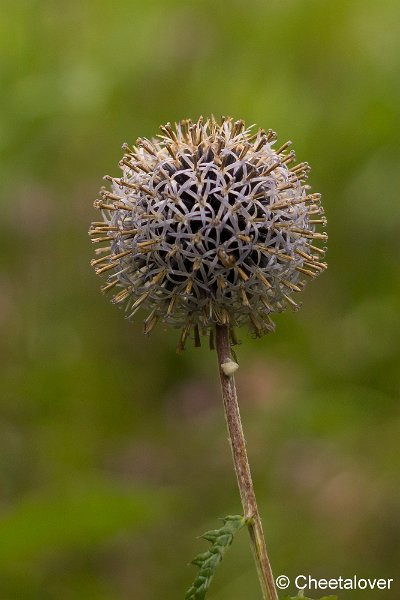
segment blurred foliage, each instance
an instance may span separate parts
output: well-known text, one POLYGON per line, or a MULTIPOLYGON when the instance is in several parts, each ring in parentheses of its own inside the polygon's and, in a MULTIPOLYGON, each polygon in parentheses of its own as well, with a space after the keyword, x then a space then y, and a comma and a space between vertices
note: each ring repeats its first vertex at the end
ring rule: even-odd
MULTIPOLYGON (((93 253, 85 232, 94 214, 92 205, 105 173, 117 174, 121 142, 155 134, 160 123, 188 116, 230 114, 278 131, 280 140, 292 138, 299 160, 310 161, 313 190, 322 192, 329 224, 329 271, 306 289, 302 312, 277 316, 277 333, 258 341, 241 332, 239 389, 251 463, 275 574, 310 573, 313 577, 364 576, 395 577, 400 557, 399 279, 398 274, 399 201, 400 7, 398 0, 268 0, 200 0, 190 3, 181 0, 140 2, 3 0, 0 28, 1 91, 0 104, 1 244, 0 300, 2 393, 0 423, 0 598, 6 600, 126 599, 155 600, 183 597, 193 575, 186 562, 196 551, 196 531, 209 528, 216 516, 240 511, 220 402, 214 355, 205 348, 175 356, 176 332, 159 329, 149 339, 141 337, 141 323, 127 324, 120 313, 98 293, 100 283, 88 265, 93 253)), ((242 536, 216 575, 208 599, 231 600, 260 597, 248 542, 242 536)), ((340 600, 365 598, 365 592, 344 592, 340 600)))
MULTIPOLYGON (((288 600, 312 600, 314 599, 308 598, 303 597, 305 596, 297 595, 299 596, 288 598, 285 599, 288 600)), ((337 600, 339 599, 335 596, 325 596, 322 598, 319 599, 321 600, 337 600)))
MULTIPOLYGON (((288 598, 285 599, 288 600, 309 600, 313 600, 310 598, 305 598, 304 595, 302 596, 297 595, 299 596, 288 598)), ((337 600, 339 599, 335 596, 325 596, 322 598, 319 599, 321 600, 337 600)))

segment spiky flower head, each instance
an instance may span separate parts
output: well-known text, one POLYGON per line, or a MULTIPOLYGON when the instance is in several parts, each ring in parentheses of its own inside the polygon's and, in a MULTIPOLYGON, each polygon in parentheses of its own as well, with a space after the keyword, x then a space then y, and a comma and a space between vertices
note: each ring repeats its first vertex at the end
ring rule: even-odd
POLYGON ((162 126, 157 139, 139 138, 133 147, 123 146, 125 153, 120 163, 122 178, 105 177, 111 184, 111 192, 103 188, 94 206, 101 212, 101 219, 91 225, 90 234, 94 243, 103 244, 95 251, 100 257, 92 261, 97 274, 109 274, 102 291, 113 290, 113 303, 124 305, 127 318, 131 318, 141 307, 148 310, 143 329, 148 334, 158 320, 181 329, 179 348, 183 348, 187 336, 193 331, 196 346, 200 343, 200 332, 211 332, 216 324, 226 324, 231 327, 246 325, 258 336, 274 329, 270 314, 298 305, 291 296, 303 289, 307 277, 313 278, 327 267, 323 260, 325 249, 317 244, 326 242, 327 234, 316 231, 319 225, 326 225, 319 194, 311 194, 305 182, 309 171, 308 163, 295 164, 294 152, 288 150, 291 141, 277 147, 274 131, 256 130, 230 118, 204 120, 201 116, 198 121, 184 120, 175 124, 162 126))

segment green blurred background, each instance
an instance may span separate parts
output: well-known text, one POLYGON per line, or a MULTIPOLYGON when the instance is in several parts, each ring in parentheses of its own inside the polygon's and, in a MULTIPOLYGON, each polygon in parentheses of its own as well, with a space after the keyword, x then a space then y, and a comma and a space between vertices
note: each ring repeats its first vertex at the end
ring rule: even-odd
MULTIPOLYGON (((259 341, 240 331, 238 384, 250 458, 275 575, 397 577, 400 554, 400 412, 398 398, 400 310, 398 268, 399 204, 400 10, 399 0, 240 0, 52 1, 3 0, 0 21, 1 75, 1 292, 0 549, 0 600, 174 600, 182 598, 196 571, 187 561, 208 546, 195 536, 217 525, 217 517, 240 512, 219 394, 215 353, 189 347, 181 357, 175 354, 177 332, 158 329, 149 339, 141 335, 141 323, 131 324, 99 292, 100 281, 89 266, 93 251, 86 233, 95 212, 92 205, 105 174, 117 175, 122 142, 157 133, 159 123, 211 113, 226 114, 278 131, 280 141, 292 138, 299 160, 309 160, 313 190, 322 192, 329 224, 328 272, 307 287, 301 312, 277 316, 277 332, 259 341)), ((246 533, 242 531, 216 577, 208 599, 246 600, 260 597, 246 533)), ((339 598, 360 599, 398 598, 399 591, 386 592, 346 592, 339 598)))

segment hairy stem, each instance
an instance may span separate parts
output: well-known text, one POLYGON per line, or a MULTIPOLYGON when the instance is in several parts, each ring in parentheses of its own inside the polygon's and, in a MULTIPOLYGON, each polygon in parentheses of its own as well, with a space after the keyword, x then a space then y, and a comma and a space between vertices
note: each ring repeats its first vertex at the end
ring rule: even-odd
POLYGON ((232 360, 231 353, 229 330, 228 326, 222 325, 216 325, 216 346, 218 358, 223 402, 236 475, 245 517, 248 521, 248 528, 253 552, 264 600, 278 600, 278 597, 270 564, 266 548, 264 535, 255 495, 246 449, 246 445, 241 422, 235 383, 233 375, 226 375, 221 365, 232 360))

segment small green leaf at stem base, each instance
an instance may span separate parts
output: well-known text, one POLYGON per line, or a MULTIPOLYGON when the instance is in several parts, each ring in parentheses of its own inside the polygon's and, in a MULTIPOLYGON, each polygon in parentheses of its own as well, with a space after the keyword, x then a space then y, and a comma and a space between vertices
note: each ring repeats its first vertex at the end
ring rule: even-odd
POLYGON ((185 595, 185 600, 204 600, 214 574, 226 551, 232 543, 234 536, 246 523, 246 519, 242 516, 228 516, 223 519, 223 526, 219 529, 208 531, 200 537, 212 543, 209 550, 196 556, 191 562, 200 568, 195 580, 185 595))

